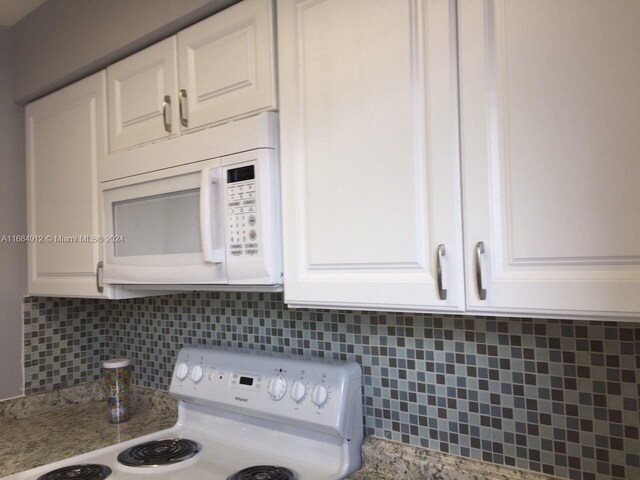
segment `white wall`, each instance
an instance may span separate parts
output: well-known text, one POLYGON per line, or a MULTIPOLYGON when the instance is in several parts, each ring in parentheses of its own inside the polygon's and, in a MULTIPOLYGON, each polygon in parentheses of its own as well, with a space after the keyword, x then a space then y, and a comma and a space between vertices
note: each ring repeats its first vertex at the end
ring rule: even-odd
POLYGON ((12 47, 9 28, 0 26, 0 400, 21 395, 23 390, 22 365, 22 297, 26 292, 26 276, 27 272, 26 245, 22 243, 2 243, 2 235, 24 234, 26 230, 26 197, 24 141, 24 109, 13 102, 12 91, 12 72, 11 63, 12 47))

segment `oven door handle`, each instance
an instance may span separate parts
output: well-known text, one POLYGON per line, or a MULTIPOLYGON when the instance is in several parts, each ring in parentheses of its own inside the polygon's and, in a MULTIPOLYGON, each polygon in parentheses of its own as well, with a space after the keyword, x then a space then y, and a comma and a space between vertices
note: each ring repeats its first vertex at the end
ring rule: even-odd
MULTIPOLYGON (((202 255, 205 263, 219 264, 224 262, 224 250, 221 248, 214 248, 214 241, 215 234, 214 230, 214 221, 212 221, 212 212, 220 213, 218 202, 212 206, 213 194, 212 196, 213 185, 220 189, 220 180, 217 168, 208 167, 202 170, 200 196, 200 226, 202 255)), ((215 214, 217 219, 219 214, 215 214)))

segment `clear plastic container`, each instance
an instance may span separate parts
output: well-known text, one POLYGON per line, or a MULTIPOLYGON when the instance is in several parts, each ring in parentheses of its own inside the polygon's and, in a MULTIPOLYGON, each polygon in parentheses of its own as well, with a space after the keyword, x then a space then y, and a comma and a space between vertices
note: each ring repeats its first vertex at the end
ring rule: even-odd
POLYGON ((130 417, 131 391, 131 369, 130 360, 126 358, 117 358, 103 362, 103 373, 105 385, 105 392, 108 406, 110 423, 121 423, 127 421, 130 417))

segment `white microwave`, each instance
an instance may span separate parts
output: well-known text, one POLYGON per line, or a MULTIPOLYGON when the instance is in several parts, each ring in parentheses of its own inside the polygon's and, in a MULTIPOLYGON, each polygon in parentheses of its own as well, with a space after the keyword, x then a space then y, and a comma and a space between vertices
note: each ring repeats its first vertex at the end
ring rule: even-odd
MULTIPOLYGON (((279 171, 276 148, 267 141, 246 145, 247 149, 241 152, 211 157, 225 150, 220 144, 221 136, 206 130, 176 139, 132 150, 123 155, 138 159, 148 157, 144 162, 152 166, 155 156, 166 158, 177 154, 176 164, 187 159, 188 163, 104 182, 101 186, 105 238, 111 243, 105 243, 103 281, 110 285, 152 286, 156 289, 163 285, 170 289, 179 286, 237 286, 239 290, 282 285, 282 270, 279 171)), ((256 135, 249 132, 244 139, 273 138, 269 135, 256 135)), ((238 148, 238 142, 229 142, 238 148)))

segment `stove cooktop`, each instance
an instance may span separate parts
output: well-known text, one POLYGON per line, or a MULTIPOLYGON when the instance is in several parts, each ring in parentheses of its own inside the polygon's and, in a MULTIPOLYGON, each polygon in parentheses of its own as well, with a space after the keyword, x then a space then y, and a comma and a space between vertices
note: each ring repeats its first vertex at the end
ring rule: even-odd
MULTIPOLYGON (((168 431, 158 432, 153 438, 145 437, 105 448, 54 464, 42 467, 10 477, 11 480, 40 480, 41 475, 63 466, 59 464, 101 464, 110 466, 111 474, 106 477, 51 477, 46 480, 231 480, 335 480, 342 477, 339 467, 340 455, 334 464, 319 461, 314 455, 292 450, 286 447, 288 439, 275 435, 270 438, 259 435, 260 440, 264 442, 264 447, 247 446, 249 442, 237 437, 221 442, 203 435, 199 432, 187 431, 174 427, 168 431), (178 463, 159 466, 137 467, 124 465, 117 461, 117 457, 125 450, 150 441, 172 441, 182 435, 201 445, 201 450, 191 458, 178 463), (232 477, 242 471, 247 472, 257 466, 274 465, 280 467, 279 476, 260 476, 264 471, 258 471, 255 476, 232 477)), ((228 431, 228 426, 221 425, 211 427, 219 431, 228 431)), ((257 434, 253 428, 251 435, 257 434)), ((319 451, 320 456, 326 452, 319 451)))

